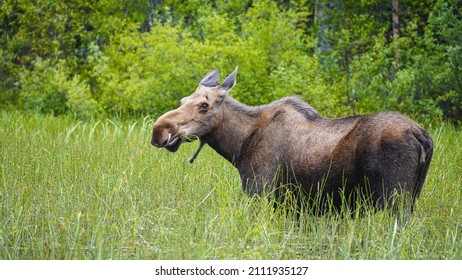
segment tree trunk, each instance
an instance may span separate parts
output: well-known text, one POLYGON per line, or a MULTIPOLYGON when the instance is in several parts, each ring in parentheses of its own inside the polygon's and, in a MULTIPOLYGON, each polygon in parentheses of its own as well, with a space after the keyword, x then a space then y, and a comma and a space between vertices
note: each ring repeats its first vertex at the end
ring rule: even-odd
POLYGON ((319 24, 317 38, 318 36, 318 43, 323 53, 328 53, 330 50, 330 45, 326 37, 326 32, 328 28, 327 24, 326 23, 326 16, 325 12, 326 4, 322 1, 316 1, 315 8, 315 24, 319 24))
POLYGON ((158 6, 162 5, 162 0, 148 0, 147 2, 147 6, 148 10, 147 13, 147 17, 145 21, 142 24, 140 28, 140 31, 143 32, 149 32, 151 29, 153 25, 153 13, 158 6))
POLYGON ((399 0, 392 0, 392 29, 393 33, 394 49, 395 59, 397 70, 399 70, 400 66, 400 58, 399 37, 400 33, 399 22, 399 0))

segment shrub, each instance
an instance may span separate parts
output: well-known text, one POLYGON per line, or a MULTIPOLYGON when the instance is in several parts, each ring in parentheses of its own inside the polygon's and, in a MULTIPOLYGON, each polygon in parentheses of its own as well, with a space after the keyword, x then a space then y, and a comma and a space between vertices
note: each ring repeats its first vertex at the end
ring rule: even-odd
POLYGON ((27 110, 36 112, 45 113, 62 114, 68 111, 66 104, 67 102, 66 89, 65 85, 68 79, 67 70, 64 61, 57 61, 37 59, 32 70, 30 70, 23 68, 19 75, 19 84, 21 88, 21 92, 19 98, 19 102, 22 107, 27 110))

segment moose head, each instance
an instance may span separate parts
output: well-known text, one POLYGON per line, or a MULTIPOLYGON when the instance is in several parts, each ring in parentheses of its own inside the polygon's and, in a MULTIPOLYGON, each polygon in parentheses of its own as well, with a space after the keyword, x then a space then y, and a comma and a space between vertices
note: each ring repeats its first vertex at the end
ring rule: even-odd
MULTIPOLYGON (((176 152, 182 143, 196 140, 213 131, 220 122, 223 115, 223 111, 221 105, 225 97, 235 84, 238 67, 236 67, 234 71, 226 78, 222 84, 219 84, 220 76, 217 69, 212 70, 206 74, 193 94, 181 99, 179 108, 168 112, 161 116, 154 124, 151 144, 156 147, 163 147, 172 152, 176 152)), ((199 149, 190 161, 192 162, 204 143, 202 141, 199 149)))

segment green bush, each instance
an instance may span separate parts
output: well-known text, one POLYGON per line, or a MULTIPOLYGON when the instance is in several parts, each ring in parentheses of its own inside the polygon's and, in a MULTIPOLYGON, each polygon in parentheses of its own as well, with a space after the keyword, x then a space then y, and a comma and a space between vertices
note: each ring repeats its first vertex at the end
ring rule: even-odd
POLYGON ((179 99, 193 92, 202 76, 211 69, 218 68, 224 77, 239 65, 238 86, 231 92, 236 99, 250 105, 267 103, 284 96, 297 94, 317 108, 322 115, 333 117, 387 110, 396 110, 425 122, 439 121, 443 119, 455 122, 462 120, 462 23, 458 0, 433 0, 400 2, 400 34, 393 37, 390 22, 391 4, 376 0, 360 1, 222 1, 133 1, 128 4, 112 0, 97 1, 61 2, 46 0, 37 5, 34 1, 3 1, 0 5, 0 93, 0 106, 11 106, 42 113, 64 114, 71 113, 83 118, 111 116, 158 115, 177 106, 179 99))
POLYGON ((69 110, 66 105, 67 101, 66 86, 68 76, 66 67, 63 61, 54 62, 50 60, 44 61, 38 58, 31 71, 25 68, 19 73, 19 83, 21 87, 21 93, 19 97, 19 103, 24 109, 36 112, 43 113, 63 114, 69 110))
POLYGON ((309 81, 315 79, 317 63, 316 57, 306 55, 306 45, 304 34, 295 28, 295 22, 290 20, 290 14, 285 14, 272 3, 272 7, 260 6, 253 7, 243 21, 247 27, 241 31, 242 37, 237 36, 234 26, 228 23, 224 14, 204 10, 198 21, 201 25, 201 37, 197 38, 192 32, 179 26, 163 25, 154 25, 149 33, 140 33, 135 29, 120 35, 116 35, 111 38, 111 44, 105 49, 99 62, 95 66, 93 73, 98 89, 98 101, 105 112, 116 112, 150 114, 158 115, 177 106, 179 98, 191 94, 204 74, 211 69, 217 68, 221 71, 223 78, 237 66, 241 69, 238 76, 239 85, 233 93, 236 98, 245 103, 253 105, 266 103, 286 95, 299 94, 306 95, 309 90, 309 81))
POLYGON ((80 117, 87 118, 97 115, 98 111, 98 106, 96 101, 92 97, 89 85, 80 79, 78 75, 70 76, 71 71, 64 60, 49 60, 43 61, 39 59, 36 61, 32 70, 23 69, 20 74, 19 84, 21 85, 21 89, 19 99, 19 103, 25 110, 42 113, 49 113, 57 115, 72 112, 80 117))

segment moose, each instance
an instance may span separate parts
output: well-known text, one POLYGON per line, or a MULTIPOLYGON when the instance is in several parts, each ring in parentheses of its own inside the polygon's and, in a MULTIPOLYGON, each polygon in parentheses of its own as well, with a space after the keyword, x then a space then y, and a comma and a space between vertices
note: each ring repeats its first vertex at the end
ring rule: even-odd
POLYGON ((179 108, 165 113, 154 123, 151 142, 153 146, 176 152, 182 143, 200 140, 199 147, 189 162, 194 161, 203 146, 207 144, 237 168, 241 178, 243 191, 249 196, 271 194, 276 196, 276 203, 290 199, 298 209, 311 201, 318 200, 324 205, 338 209, 345 203, 351 210, 356 208, 355 198, 362 197, 376 210, 396 205, 398 196, 406 197, 407 210, 412 211, 424 183, 433 153, 433 142, 427 131, 407 117, 395 112, 385 112, 334 119, 324 118, 311 106, 297 97, 286 97, 266 105, 248 106, 237 101, 228 94, 236 83, 237 68, 219 85, 220 77, 217 69, 212 70, 203 77, 194 93, 181 99, 179 108))

